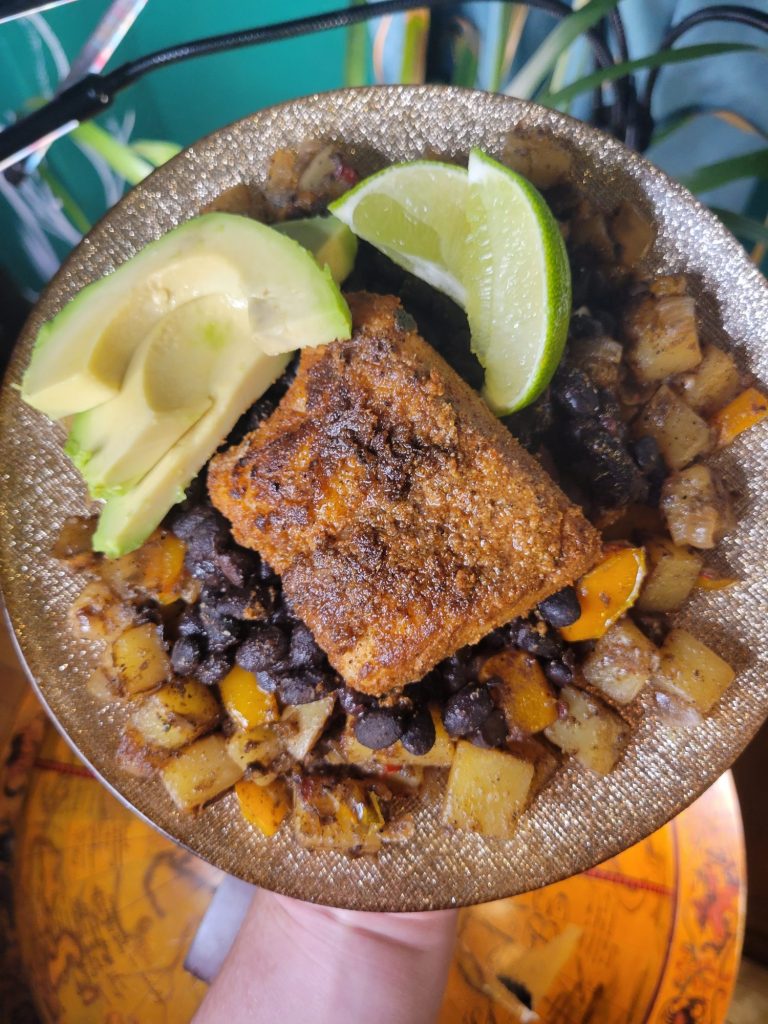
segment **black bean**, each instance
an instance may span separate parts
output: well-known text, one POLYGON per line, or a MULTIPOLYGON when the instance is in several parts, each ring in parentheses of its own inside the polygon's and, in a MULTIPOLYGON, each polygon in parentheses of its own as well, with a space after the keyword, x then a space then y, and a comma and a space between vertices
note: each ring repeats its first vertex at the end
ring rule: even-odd
POLYGON ((603 325, 596 317, 582 313, 572 316, 569 328, 569 336, 577 340, 598 338, 604 334, 603 325))
POLYGON ((229 659, 223 654, 211 654, 201 663, 196 673, 196 678, 201 682, 207 685, 213 685, 219 683, 230 670, 231 666, 229 659))
POLYGON ((241 549, 226 549, 215 554, 213 559, 220 573, 232 584, 237 587, 243 587, 248 579, 253 573, 255 569, 255 561, 251 553, 241 549))
POLYGON ((284 631, 273 625, 269 626, 259 625, 238 647, 235 658, 238 665, 250 672, 255 672, 281 664, 288 650, 288 639, 284 631))
POLYGON ((444 724, 447 731, 451 736, 463 736, 477 730, 493 709, 493 704, 488 687, 468 685, 450 698, 444 707, 442 714, 444 724))
POLYGON ((186 608, 179 618, 176 625, 176 629, 179 636, 192 636, 201 634, 204 631, 197 608, 193 606, 186 608))
POLYGON ((632 442, 631 448, 635 461, 643 473, 652 473, 659 472, 665 475, 666 467, 658 443, 655 438, 649 435, 645 435, 632 442))
POLYGON ((183 676, 191 675, 195 672, 204 654, 203 645, 199 637, 194 635, 180 637, 173 645, 171 653, 171 664, 176 673, 183 676))
POLYGON ((600 406, 598 393, 586 373, 574 367, 565 367, 558 372, 553 382, 551 391, 553 399, 560 408, 569 415, 574 415, 592 417, 598 413, 600 406))
POLYGON ((291 633, 287 660, 292 669, 300 669, 316 667, 324 661, 324 653, 318 645, 308 627, 303 622, 297 622, 291 633))
POLYGON ((426 754, 433 747, 436 737, 435 725, 431 714, 428 709, 422 709, 414 714, 405 728, 401 737, 401 741, 405 749, 415 756, 420 756, 426 754))
POLYGON ((262 669, 254 672, 255 677, 258 685, 265 693, 275 693, 280 682, 281 676, 279 672, 273 669, 262 669))
POLYGON ((339 704, 346 713, 350 715, 358 715, 367 707, 376 706, 376 698, 346 686, 342 686, 338 691, 338 696, 339 704))
POLYGON ((468 681, 465 661, 461 655, 455 654, 448 658, 438 667, 445 687, 450 693, 456 693, 466 685, 468 681))
POLYGON ((562 649, 562 641, 551 632, 539 632, 530 622, 524 622, 519 625, 515 639, 515 644, 521 649, 536 656, 549 659, 558 658, 562 649))
POLYGON ((581 429, 563 437, 566 442, 563 454, 573 459, 573 471, 578 476, 583 476, 591 491, 601 506, 608 508, 622 507, 634 501, 643 501, 647 495, 647 484, 634 461, 620 439, 614 436, 600 424, 587 424, 581 429))
POLYGON ((279 678, 277 686, 277 692, 283 703, 290 705, 298 705, 308 703, 318 699, 318 686, 322 681, 322 677, 314 673, 306 673, 284 675, 279 678))
POLYGON ((548 680, 558 687, 566 686, 572 682, 574 674, 571 668, 562 660, 545 661, 544 668, 544 672, 548 680))
POLYGON ((565 627, 575 622, 581 615, 580 603, 575 589, 571 586, 567 586, 539 603, 538 610, 544 620, 555 627, 565 627))
MULTIPOLYGON (((260 589, 255 590, 251 587, 226 586, 217 590, 210 600, 219 615, 230 616, 236 619, 244 619, 249 616, 251 609, 256 605, 263 605, 260 589)), ((201 602, 208 599, 202 593, 201 602)))
POLYGON ((230 616, 220 616, 210 613, 213 611, 206 606, 201 606, 201 619, 204 625, 206 642, 209 649, 212 653, 221 653, 237 645, 243 635, 244 627, 242 622, 230 616))
POLYGON ((508 729, 505 717, 501 709, 497 708, 491 712, 478 729, 469 736, 470 741, 475 745, 487 748, 496 748, 504 745, 508 736, 508 729))
POLYGON ((403 721, 401 715, 396 709, 388 708, 372 708, 366 710, 358 716, 355 722, 355 735, 358 742, 372 749, 381 749, 389 746, 400 738, 403 733, 403 721))
POLYGON ((190 509, 181 510, 171 518, 170 528, 174 534, 182 540, 187 541, 211 518, 212 511, 208 506, 194 505, 190 509))

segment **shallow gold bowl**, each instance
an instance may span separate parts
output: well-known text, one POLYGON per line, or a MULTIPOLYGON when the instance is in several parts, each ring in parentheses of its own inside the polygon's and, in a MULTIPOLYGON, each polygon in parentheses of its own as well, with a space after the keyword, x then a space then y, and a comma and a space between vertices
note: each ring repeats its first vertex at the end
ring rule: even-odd
POLYGON ((672 732, 661 723, 649 694, 644 719, 617 769, 606 778, 593 775, 570 760, 525 814, 512 841, 502 841, 446 831, 439 823, 439 794, 425 795, 416 809, 416 835, 408 845, 386 847, 376 859, 304 851, 286 828, 273 839, 262 838, 243 820, 232 792, 195 817, 177 813, 159 781, 139 781, 116 768, 114 757, 123 710, 100 705, 84 687, 94 652, 70 638, 65 612, 83 583, 48 554, 63 518, 87 509, 83 483, 61 451, 62 431, 20 401, 16 388, 38 328, 84 285, 105 274, 152 240, 193 215, 225 189, 241 182, 263 183, 272 151, 318 138, 339 144, 365 174, 393 161, 429 155, 463 159, 474 144, 500 157, 512 135, 545 136, 569 153, 573 176, 600 208, 612 211, 621 199, 630 200, 654 222, 657 236, 643 270, 689 274, 705 336, 732 348, 741 365, 768 381, 768 286, 735 239, 691 195, 637 155, 596 130, 560 114, 503 96, 443 86, 365 88, 315 95, 258 112, 197 142, 130 192, 83 240, 45 291, 21 335, 0 400, 0 573, 8 612, 32 680, 63 734, 118 797, 159 829, 218 867, 259 885, 311 901, 366 910, 415 910, 470 904, 516 894, 584 870, 648 835, 685 807, 731 764, 768 714, 768 432, 763 425, 742 436, 714 462, 737 495, 738 527, 717 550, 717 563, 743 581, 728 590, 699 592, 680 618, 738 669, 737 680, 706 721, 691 730, 672 732))

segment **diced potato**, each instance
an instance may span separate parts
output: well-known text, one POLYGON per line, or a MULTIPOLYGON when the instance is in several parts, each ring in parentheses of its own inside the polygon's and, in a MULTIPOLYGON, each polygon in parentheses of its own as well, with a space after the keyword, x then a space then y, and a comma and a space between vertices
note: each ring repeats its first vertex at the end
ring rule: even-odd
POLYGON ((542 133, 527 132, 523 134, 511 133, 503 150, 502 162, 528 179, 539 189, 547 189, 570 178, 572 155, 566 148, 542 133))
POLYGON ((557 719, 557 701, 537 659, 521 650, 505 649, 486 660, 481 669, 479 677, 481 683, 495 677, 503 684, 495 690, 510 729, 532 734, 539 732, 557 719))
POLYGON ((768 396, 751 386, 743 391, 735 398, 722 408, 718 410, 712 418, 712 426, 715 431, 717 448, 725 447, 743 432, 760 423, 768 417, 768 396))
POLYGON ((284 747, 280 733, 277 727, 268 724, 234 732, 227 740, 227 750, 230 758, 245 770, 249 766, 256 764, 266 767, 270 766, 283 751, 284 747))
POLYGON ((70 626, 74 634, 89 640, 111 642, 125 630, 135 619, 135 610, 121 599, 111 588, 101 581, 91 581, 73 602, 68 613, 70 626))
POLYGON ((189 579, 184 566, 185 544, 168 530, 158 529, 137 549, 116 559, 102 559, 99 563, 99 573, 105 581, 123 596, 148 595, 164 604, 171 603, 184 595, 189 579))
POLYGON ((681 545, 687 544, 700 549, 713 549, 735 522, 729 496, 711 468, 703 464, 695 464, 667 478, 663 484, 660 504, 674 543, 681 545))
POLYGON ((215 733, 196 741, 184 748, 161 768, 162 780, 169 794, 179 808, 188 812, 198 808, 234 785, 243 776, 243 769, 230 758, 224 738, 220 733, 215 733))
POLYGON ((735 677, 735 673, 731 666, 706 645, 684 629, 674 628, 668 635, 661 648, 661 665, 657 683, 661 689, 690 701, 703 714, 708 712, 725 692, 735 677))
POLYGON ((98 522, 96 517, 71 516, 64 521, 51 551, 53 557, 64 562, 73 570, 92 569, 97 558, 92 548, 92 537, 98 522))
POLYGON ((433 707, 429 709, 435 728, 436 739, 432 748, 425 755, 415 755, 406 750, 399 741, 387 748, 374 750, 361 744, 355 737, 353 724, 350 720, 341 738, 341 752, 346 763, 360 765, 441 767, 449 767, 454 757, 455 744, 445 729, 439 711, 433 707))
POLYGON ((274 835, 290 810, 289 795, 286 784, 281 780, 275 780, 267 785, 261 785, 249 779, 242 779, 235 783, 235 791, 240 807, 241 812, 248 822, 258 828, 265 836, 270 837, 274 835))
POLYGON ((226 711, 240 729, 247 729, 278 720, 278 708, 276 698, 259 687, 253 674, 236 665, 224 678, 219 685, 221 699, 226 711))
POLYGON ((588 199, 582 198, 572 214, 570 220, 570 241, 573 246, 584 246, 594 250, 595 254, 603 260, 613 264, 615 260, 615 244, 608 232, 605 217, 588 199))
POLYGON ((461 740, 457 745, 446 788, 442 817, 444 823, 453 827, 501 838, 510 838, 514 832, 517 821, 528 801, 534 774, 533 764, 501 750, 481 748, 461 740))
POLYGON ((651 680, 658 667, 659 659, 657 648, 638 628, 631 620, 625 617, 611 627, 605 635, 597 641, 595 646, 582 665, 583 676, 587 682, 620 704, 629 704, 651 680))
POLYGON ((646 542, 645 546, 648 563, 648 573, 636 605, 639 610, 650 612, 663 612, 675 610, 685 601, 696 584, 704 558, 686 546, 677 545, 666 538, 658 537, 646 542))
POLYGON ((697 331, 694 300, 687 296, 669 295, 658 297, 647 294, 632 305, 624 319, 624 330, 628 343, 626 358, 637 379, 642 383, 665 380, 668 376, 691 370, 701 362, 702 357, 697 331))
POLYGON ((627 728, 622 720, 594 697, 573 687, 564 687, 559 696, 568 713, 544 731, 547 738, 565 753, 573 755, 586 767, 600 774, 606 774, 613 769, 626 742, 627 728))
POLYGON ((733 398, 738 392, 740 385, 740 374, 732 356, 716 346, 710 344, 703 347, 703 359, 694 371, 681 375, 673 382, 673 386, 679 391, 689 406, 701 415, 707 418, 733 398))
POLYGON ((651 280, 648 284, 648 288, 651 294, 657 297, 676 295, 674 296, 684 296, 688 294, 688 281, 686 275, 682 274, 675 275, 662 275, 651 280))
POLYGON ((651 220, 640 211, 634 203, 622 200, 609 219, 608 225, 610 234, 618 246, 621 264, 627 268, 634 268, 650 250, 656 235, 656 230, 651 220))
POLYGON ((169 658, 161 633, 160 627, 152 623, 145 623, 126 630, 112 644, 112 656, 116 674, 121 691, 125 696, 132 697, 158 687, 163 683, 171 679, 173 674, 169 658))
POLYGON ((129 721, 144 743, 164 749, 172 750, 180 748, 216 726, 219 717, 220 707, 210 688, 193 679, 175 681, 142 699, 132 714, 129 721))
POLYGON ((699 456, 711 450, 713 443, 713 433, 706 421, 695 412, 667 385, 662 384, 636 421, 637 436, 649 435, 656 439, 666 464, 673 470, 682 469, 699 456))
POLYGON ((285 740, 285 747, 297 761, 303 760, 316 743, 333 711, 335 699, 332 694, 319 700, 304 704, 286 707, 281 718, 281 723, 293 726, 296 731, 285 740))
POLYGON ((382 833, 386 824, 382 809, 391 797, 389 790, 378 780, 337 779, 332 777, 309 775, 293 786, 294 810, 292 821, 299 842, 310 849, 331 849, 349 852, 374 853, 381 849, 382 833))
POLYGON ((607 336, 574 340, 569 347, 574 364, 588 375, 595 386, 613 391, 618 388, 620 379, 620 370, 624 352, 623 347, 619 342, 607 336))

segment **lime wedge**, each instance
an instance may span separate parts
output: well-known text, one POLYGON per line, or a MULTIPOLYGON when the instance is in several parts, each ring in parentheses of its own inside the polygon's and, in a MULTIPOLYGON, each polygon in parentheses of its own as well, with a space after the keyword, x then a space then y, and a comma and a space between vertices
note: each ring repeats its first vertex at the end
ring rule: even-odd
POLYGON ((557 223, 542 196, 526 179, 474 148, 469 155, 467 216, 470 232, 464 256, 465 307, 468 315, 473 349, 485 370, 484 398, 498 415, 506 415, 532 402, 550 381, 561 358, 566 339, 571 307, 571 279, 566 250, 557 223))
POLYGON ((449 296, 462 306, 466 303, 462 272, 468 229, 466 216, 467 196, 467 172, 462 168, 433 161, 415 161, 391 166, 367 178, 329 206, 330 211, 359 237, 371 243, 396 263, 449 296))

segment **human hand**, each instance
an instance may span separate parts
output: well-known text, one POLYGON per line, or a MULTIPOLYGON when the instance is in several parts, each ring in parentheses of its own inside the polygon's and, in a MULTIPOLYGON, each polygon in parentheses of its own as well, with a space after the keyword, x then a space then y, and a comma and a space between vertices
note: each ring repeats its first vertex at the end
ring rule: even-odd
POLYGON ((361 912, 321 907, 258 890, 233 947, 196 1016, 194 1024, 326 1024, 432 1024, 439 1010, 454 942, 456 922, 456 911, 402 914, 361 912))

